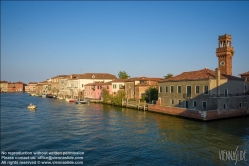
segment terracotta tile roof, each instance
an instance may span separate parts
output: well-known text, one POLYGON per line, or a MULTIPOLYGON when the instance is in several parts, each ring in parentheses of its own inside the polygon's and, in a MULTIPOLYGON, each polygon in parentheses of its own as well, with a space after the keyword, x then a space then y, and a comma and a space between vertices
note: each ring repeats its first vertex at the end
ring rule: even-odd
POLYGON ((42 81, 42 82, 37 83, 39 84, 48 84, 48 82, 46 81, 42 81))
POLYGON ((249 71, 241 74, 238 75, 245 76, 249 76, 249 71))
POLYGON ((17 84, 26 84, 20 81, 14 83, 17 84))
POLYGON ((116 79, 118 78, 114 75, 107 73, 85 73, 81 75, 78 77, 81 79, 116 79))
POLYGON ((30 82, 27 84, 37 84, 37 82, 30 82))
POLYGON ((135 77, 127 79, 126 80, 125 82, 140 81, 140 80, 153 81, 159 81, 163 79, 161 78, 155 78, 141 77, 135 77))
POLYGON ((118 79, 120 78, 116 79, 110 82, 124 82, 128 80, 129 79, 118 79))
POLYGON ((138 83, 140 84, 134 85, 137 86, 151 86, 148 84, 142 84, 138 83))
MULTIPOLYGON (((159 82, 166 82, 177 81, 181 81, 198 80, 215 79, 216 79, 215 75, 215 71, 205 68, 204 69, 195 71, 185 72, 182 73, 178 75, 171 78, 165 79, 159 82)), ((225 79, 240 80, 244 80, 238 77, 227 75, 221 73, 221 79, 225 79)))
POLYGON ((89 83, 84 85, 86 86, 90 86, 101 85, 111 85, 110 82, 105 83, 103 82, 95 82, 93 83, 89 83), (109 84, 107 84, 107 83, 108 83, 109 84))
POLYGON ((9 82, 2 80, 4 81, 0 81, 0 83, 7 83, 9 82))
POLYGON ((63 77, 70 77, 70 75, 57 75, 57 76, 50 78, 52 79, 61 77, 65 78, 63 77))

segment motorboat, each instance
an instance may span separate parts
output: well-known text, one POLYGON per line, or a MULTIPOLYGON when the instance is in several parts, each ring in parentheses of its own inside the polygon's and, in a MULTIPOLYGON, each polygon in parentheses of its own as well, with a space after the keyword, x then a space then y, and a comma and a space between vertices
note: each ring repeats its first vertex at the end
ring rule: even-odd
POLYGON ((73 99, 66 99, 67 102, 75 102, 77 100, 73 99))
POLYGON ((76 104, 87 104, 89 102, 86 100, 82 100, 84 101, 75 101, 76 104))
POLYGON ((42 97, 45 98, 46 98, 46 94, 43 94, 42 97))
POLYGON ((37 107, 38 106, 32 104, 27 107, 29 109, 36 109, 37 107))

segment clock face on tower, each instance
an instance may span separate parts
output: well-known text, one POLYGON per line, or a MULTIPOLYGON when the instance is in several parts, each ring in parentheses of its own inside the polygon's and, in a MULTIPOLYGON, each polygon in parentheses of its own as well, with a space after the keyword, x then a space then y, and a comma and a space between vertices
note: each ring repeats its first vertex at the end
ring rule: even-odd
POLYGON ((224 66, 225 64, 224 60, 223 62, 222 60, 220 63, 221 66, 224 66))

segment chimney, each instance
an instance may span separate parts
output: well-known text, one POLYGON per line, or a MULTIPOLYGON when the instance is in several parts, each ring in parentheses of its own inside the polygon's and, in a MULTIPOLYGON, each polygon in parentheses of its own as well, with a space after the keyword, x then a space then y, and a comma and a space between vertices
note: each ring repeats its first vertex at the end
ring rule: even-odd
POLYGON ((220 69, 218 68, 215 69, 216 78, 216 82, 217 94, 219 97, 220 93, 220 86, 219 88, 220 84, 220 69))

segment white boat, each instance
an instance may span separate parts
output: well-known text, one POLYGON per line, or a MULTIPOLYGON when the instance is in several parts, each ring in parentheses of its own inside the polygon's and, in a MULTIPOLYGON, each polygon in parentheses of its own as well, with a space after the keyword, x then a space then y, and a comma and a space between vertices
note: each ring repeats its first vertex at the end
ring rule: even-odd
POLYGON ((57 98, 63 100, 64 98, 63 97, 59 97, 57 98))
POLYGON ((73 99, 66 99, 67 102, 75 102, 77 100, 73 99))
POLYGON ((75 101, 76 104, 87 104, 89 102, 85 100, 83 101, 75 101))
POLYGON ((42 97, 45 98, 46 98, 46 94, 43 94, 42 97))
POLYGON ((36 109, 38 107, 35 105, 30 105, 26 108, 31 109, 36 109))

